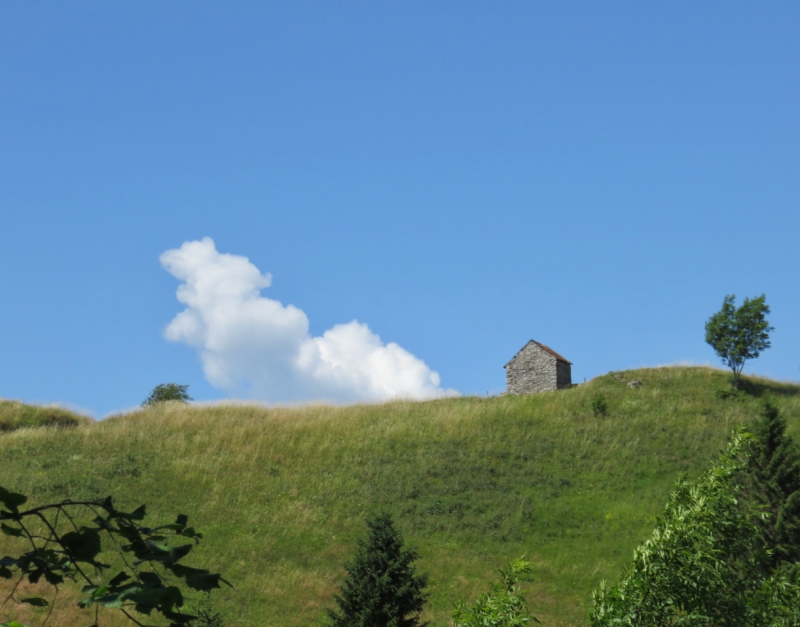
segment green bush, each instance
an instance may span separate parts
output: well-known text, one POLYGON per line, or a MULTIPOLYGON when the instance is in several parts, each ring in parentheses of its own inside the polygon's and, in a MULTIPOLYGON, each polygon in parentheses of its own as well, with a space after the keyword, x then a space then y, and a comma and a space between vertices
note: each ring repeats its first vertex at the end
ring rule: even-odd
POLYGON ((665 625, 736 627, 786 627, 800 625, 800 525, 796 522, 800 511, 800 451, 785 431, 787 426, 774 407, 766 405, 753 435, 740 431, 714 466, 695 483, 680 479, 651 537, 636 550, 619 583, 609 588, 603 581, 594 595, 590 621, 591 627, 661 627, 665 625))
POLYGON ((90 419, 59 407, 27 405, 16 401, 0 401, 0 432, 12 431, 23 428, 32 428, 50 426, 71 428, 90 422, 90 419))
POLYGON ((746 397, 745 392, 740 389, 731 388, 729 389, 718 389, 715 391, 715 395, 718 400, 745 401, 746 397))
POLYGON ((742 502, 740 480, 747 465, 744 453, 749 434, 738 434, 716 465, 695 484, 681 478, 670 496, 665 512, 659 519, 652 536, 637 549, 620 582, 609 588, 603 581, 594 595, 590 623, 594 627, 660 627, 664 625, 714 625, 723 626, 746 625, 736 619, 746 615, 748 592, 758 587, 760 577, 752 562, 753 556, 761 552, 751 506, 742 502))
POLYGON ((605 398, 602 394, 598 394, 591 399, 591 407, 593 412, 595 416, 606 416, 608 409, 608 404, 605 398))
POLYGON ((463 601, 458 604, 453 614, 453 627, 521 627, 532 622, 541 623, 538 619, 530 614, 527 604, 520 591, 520 584, 530 581, 531 564, 520 558, 510 563, 507 568, 501 569, 498 581, 493 584, 490 591, 481 595, 470 608, 463 601))

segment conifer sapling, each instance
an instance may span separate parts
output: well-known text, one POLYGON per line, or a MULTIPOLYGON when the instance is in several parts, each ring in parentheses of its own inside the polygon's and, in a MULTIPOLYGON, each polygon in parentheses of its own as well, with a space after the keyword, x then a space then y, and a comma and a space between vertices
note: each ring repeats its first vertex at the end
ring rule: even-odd
POLYGON ((419 616, 427 598, 428 574, 417 574, 413 563, 419 556, 413 549, 403 547, 402 536, 388 513, 371 516, 367 521, 368 532, 366 539, 359 540, 356 552, 352 560, 344 566, 348 574, 340 589, 340 593, 333 597, 339 609, 327 609, 330 627, 425 627, 419 616))

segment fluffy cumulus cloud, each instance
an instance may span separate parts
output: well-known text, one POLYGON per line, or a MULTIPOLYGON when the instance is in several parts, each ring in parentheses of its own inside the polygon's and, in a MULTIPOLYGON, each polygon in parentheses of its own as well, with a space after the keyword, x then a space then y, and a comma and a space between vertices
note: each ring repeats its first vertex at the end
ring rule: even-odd
POLYGON ((385 344, 366 324, 355 321, 336 325, 318 337, 310 336, 308 318, 302 310, 262 296, 260 291, 271 286, 271 274, 263 274, 246 257, 219 253, 210 237, 199 241, 186 242, 179 248, 162 253, 160 260, 165 269, 182 282, 177 291, 177 299, 187 307, 167 325, 165 336, 168 340, 185 343, 199 351, 207 380, 232 395, 244 395, 271 401, 289 401, 323 399, 346 401, 400 398, 432 398, 455 394, 441 388, 439 375, 418 358, 395 343, 385 344))

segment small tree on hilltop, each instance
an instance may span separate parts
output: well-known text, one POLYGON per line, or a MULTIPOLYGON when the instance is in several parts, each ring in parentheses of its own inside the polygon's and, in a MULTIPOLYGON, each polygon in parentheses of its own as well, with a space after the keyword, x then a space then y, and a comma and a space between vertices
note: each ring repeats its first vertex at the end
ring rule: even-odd
POLYGON ((355 556, 345 567, 348 576, 340 588, 340 594, 333 596, 339 610, 326 609, 331 627, 424 627, 427 623, 420 622, 419 614, 423 609, 427 596, 428 574, 417 574, 413 563, 419 556, 413 549, 403 548, 403 541, 389 514, 380 514, 367 519, 368 532, 366 539, 359 540, 355 556))
POLYGON ((162 402, 171 401, 177 401, 185 403, 194 399, 189 396, 187 392, 189 385, 181 385, 173 383, 166 384, 160 384, 156 386, 142 405, 144 407, 150 407, 162 402))
POLYGON ((761 351, 770 347, 769 332, 775 329, 768 324, 765 315, 771 313, 763 295, 752 299, 745 298, 744 303, 739 308, 735 307, 735 295, 727 295, 724 300, 721 310, 709 318, 705 326, 707 343, 712 346, 719 357, 732 371, 734 376, 734 387, 738 389, 740 376, 746 360, 759 357, 761 351))

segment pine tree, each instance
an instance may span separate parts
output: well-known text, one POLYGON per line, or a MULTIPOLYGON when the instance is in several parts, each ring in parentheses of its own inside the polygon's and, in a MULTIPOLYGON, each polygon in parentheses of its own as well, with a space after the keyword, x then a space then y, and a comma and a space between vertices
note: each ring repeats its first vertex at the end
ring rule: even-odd
POLYGON ((772 404, 764 403, 761 417, 754 427, 753 449, 750 459, 751 488, 757 503, 765 509, 769 516, 759 522, 760 530, 765 547, 771 552, 767 566, 771 570, 785 563, 795 563, 800 561, 800 450, 791 437, 786 434, 786 422, 772 404))
POLYGON ((359 540, 354 558, 344 566, 348 576, 340 588, 340 594, 333 596, 339 611, 327 609, 330 627, 424 627, 427 623, 420 622, 419 614, 422 610, 427 597, 428 574, 417 574, 413 562, 419 557, 415 550, 403 547, 403 541, 389 514, 380 514, 367 519, 368 532, 366 539, 359 540))

